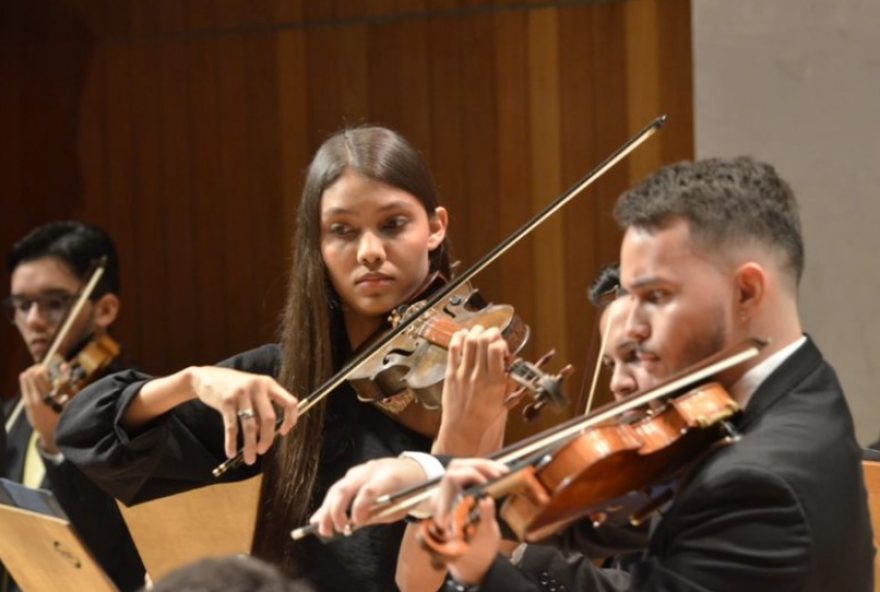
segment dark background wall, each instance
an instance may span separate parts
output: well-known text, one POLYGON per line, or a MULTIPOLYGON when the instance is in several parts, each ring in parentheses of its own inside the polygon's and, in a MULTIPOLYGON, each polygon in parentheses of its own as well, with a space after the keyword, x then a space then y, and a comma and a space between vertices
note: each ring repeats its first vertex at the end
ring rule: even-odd
MULTIPOLYGON (((0 194, 2 201, 0 244, 4 250, 34 226, 58 218, 78 218, 107 228, 116 239, 121 254, 123 311, 115 334, 143 369, 162 374, 190 364, 208 363, 273 338, 288 266, 291 223, 308 159, 325 136, 343 125, 374 121, 398 129, 420 149, 431 166, 451 217, 451 237, 463 266, 473 262, 656 115, 668 112, 671 121, 662 133, 481 276, 475 283, 492 301, 512 303, 534 332, 524 356, 533 359, 554 346, 558 363, 571 362, 579 369, 569 388, 573 397, 595 361, 587 358, 596 326, 584 290, 602 264, 616 260, 620 235, 609 214, 616 194, 661 164, 693 156, 692 69, 689 0, 479 2, 462 0, 295 2, 240 0, 9 0, 0 9, 0 194)), ((14 328, 1 332, 3 393, 15 393, 17 375, 29 362, 14 328)))

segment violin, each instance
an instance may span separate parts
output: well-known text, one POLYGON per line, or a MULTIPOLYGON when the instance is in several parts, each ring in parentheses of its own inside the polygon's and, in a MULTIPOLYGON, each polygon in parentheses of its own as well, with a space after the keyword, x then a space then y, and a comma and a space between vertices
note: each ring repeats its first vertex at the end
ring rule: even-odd
MULTIPOLYGON (((386 346, 375 351, 348 379, 361 401, 382 404, 401 393, 410 392, 413 399, 427 409, 439 409, 447 362, 447 350, 452 337, 458 330, 471 328, 477 325, 499 329, 511 352, 515 355, 526 343, 530 333, 529 327, 516 315, 512 306, 487 303, 475 288, 466 283, 455 289, 441 305, 424 311, 424 300, 399 307, 392 314, 390 320, 392 328, 408 317, 417 315, 415 321, 386 346)), ((534 399, 523 411, 524 417, 533 419, 546 404, 562 407, 566 401, 561 384, 572 371, 570 364, 555 375, 547 375, 540 369, 554 356, 552 351, 533 364, 516 356, 507 366, 507 373, 520 387, 508 398, 507 405, 515 404, 527 391, 534 399)), ((445 280, 440 276, 430 283, 432 287, 445 280)))
MULTIPOLYGON (((578 518, 590 516, 595 526, 600 526, 612 512, 620 515, 619 501, 633 492, 648 492, 651 485, 673 481, 716 446, 730 443, 739 438, 730 421, 740 412, 739 406, 718 382, 709 382, 680 394, 657 396, 635 395, 609 407, 618 408, 613 421, 602 421, 581 432, 550 452, 542 451, 530 457, 519 457, 511 472, 488 484, 463 491, 447 525, 439 525, 432 519, 423 520, 417 538, 439 563, 455 560, 467 551, 467 541, 475 530, 476 506, 481 496, 507 497, 498 513, 521 541, 533 542, 550 536, 578 518), (648 407, 646 402, 658 402, 660 407, 648 407)), ((638 524, 670 496, 667 488, 659 499, 647 494, 636 499, 643 500, 642 507, 627 511, 631 523, 638 524)), ((763 345, 755 341, 750 348, 754 358, 763 345)))
MULTIPOLYGON (((511 472, 471 493, 475 497, 482 495, 504 496, 515 492, 500 512, 522 540, 533 541, 551 534, 576 518, 590 514, 598 524, 617 511, 618 498, 673 476, 713 445, 735 437, 730 421, 738 411, 738 405, 716 384, 692 388, 737 365, 758 356, 766 343, 756 339, 749 339, 732 348, 718 353, 676 374, 654 388, 602 406, 588 415, 576 417, 506 448, 489 457, 511 466, 511 472)), ((366 524, 386 522, 419 506, 436 493, 440 478, 378 499, 366 524)), ((468 525, 464 521, 451 530, 430 520, 421 527, 426 544, 439 549, 439 557, 445 552, 444 543, 468 534, 468 525)), ((297 539, 317 532, 311 524, 291 531, 292 538, 297 539)), ((631 517, 640 518, 656 500, 649 499, 631 517)), ((459 518, 469 515, 464 507, 459 518)))
POLYGON ((106 256, 95 263, 94 269, 73 305, 67 312, 46 354, 40 362, 48 369, 52 390, 43 398, 43 402, 59 414, 63 409, 65 404, 76 394, 101 374, 120 354, 120 346, 113 338, 105 334, 87 341, 70 360, 65 360, 57 351, 68 334, 86 301, 90 297, 106 269, 106 256))
MULTIPOLYGON (((369 347, 357 353, 334 375, 298 403, 298 414, 301 416, 331 393, 370 358, 407 330, 421 315, 439 305, 463 285, 509 250, 565 205, 585 190, 604 174, 652 136, 665 124, 667 117, 663 115, 655 119, 623 144, 608 157, 564 193, 551 202, 528 221, 444 287, 431 295, 425 302, 420 313, 401 319, 399 323, 369 347)), ((214 468, 212 474, 219 478, 229 470, 242 464, 244 459, 243 447, 235 455, 214 468)), ((282 425, 283 417, 276 420, 276 430, 282 425)))
POLYGON ((106 333, 96 338, 89 340, 70 360, 65 361, 57 353, 48 364, 50 381, 53 389, 42 400, 58 413, 62 411, 67 402, 80 391, 102 374, 105 369, 120 355, 120 345, 106 333), (67 372, 61 371, 66 366, 67 372))

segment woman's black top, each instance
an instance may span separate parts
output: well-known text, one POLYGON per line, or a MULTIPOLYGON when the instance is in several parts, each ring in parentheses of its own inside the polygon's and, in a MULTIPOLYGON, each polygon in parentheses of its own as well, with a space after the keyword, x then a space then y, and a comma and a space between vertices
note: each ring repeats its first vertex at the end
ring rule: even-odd
MULTIPOLYGON (((113 496, 130 505, 223 481, 243 480, 260 472, 259 463, 231 471, 218 480, 210 471, 225 458, 223 447, 223 426, 220 414, 196 400, 182 404, 136 433, 129 433, 121 425, 120 420, 133 398, 151 377, 136 371, 125 371, 105 378, 91 385, 71 402, 63 415, 57 431, 57 442, 65 456, 113 496)), ((372 406, 358 402, 348 385, 337 388, 330 396, 317 484, 311 505, 317 507, 329 486, 344 475, 349 468, 371 459, 394 456, 405 450, 429 450, 430 440, 404 427, 372 406)), ((311 538, 301 548, 304 575, 320 590, 395 591, 394 572, 403 524, 363 528, 349 537, 338 538, 325 544, 311 538)), ((238 355, 218 365, 258 374, 278 376, 281 351, 279 345, 267 345, 238 355)))

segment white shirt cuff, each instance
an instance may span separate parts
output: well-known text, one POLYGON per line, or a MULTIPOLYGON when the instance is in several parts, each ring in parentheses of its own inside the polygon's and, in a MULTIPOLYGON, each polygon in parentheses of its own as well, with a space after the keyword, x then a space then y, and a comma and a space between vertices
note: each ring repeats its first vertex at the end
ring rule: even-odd
POLYGON ((36 447, 40 457, 44 460, 42 461, 49 463, 54 466, 59 466, 64 462, 65 458, 62 452, 52 453, 45 451, 42 445, 38 439, 37 442, 36 447))
POLYGON ((408 458, 417 462, 425 473, 427 481, 438 479, 444 476, 445 472, 445 468, 439 460, 430 454, 417 451, 404 451, 398 456, 401 458, 408 458))

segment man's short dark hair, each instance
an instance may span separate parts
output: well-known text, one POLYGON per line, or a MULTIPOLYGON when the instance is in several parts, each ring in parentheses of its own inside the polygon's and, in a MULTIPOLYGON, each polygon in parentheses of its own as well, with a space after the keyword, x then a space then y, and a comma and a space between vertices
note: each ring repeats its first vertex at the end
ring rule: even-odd
POLYGON ((603 309, 620 294, 620 268, 618 263, 605 265, 601 270, 591 284, 588 290, 588 300, 598 309, 603 309))
POLYGON ((75 276, 85 282, 95 263, 102 257, 107 256, 107 265, 101 280, 93 292, 92 299, 97 298, 107 293, 119 293, 118 255, 112 239, 100 228, 77 221, 57 221, 36 228, 15 244, 7 257, 7 270, 11 275, 20 264, 47 257, 55 257, 64 262, 75 276))
POLYGON ((615 209, 615 218, 624 227, 633 226, 651 231, 663 228, 677 218, 687 220, 692 237, 703 245, 712 248, 753 240, 773 249, 783 256, 784 266, 798 285, 804 268, 804 251, 797 205, 792 189, 778 175, 772 165, 747 157, 732 159, 707 159, 694 162, 683 162, 662 168, 639 185, 621 196, 615 209))

